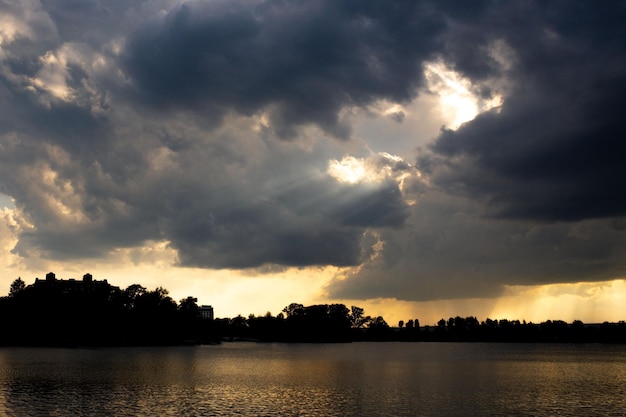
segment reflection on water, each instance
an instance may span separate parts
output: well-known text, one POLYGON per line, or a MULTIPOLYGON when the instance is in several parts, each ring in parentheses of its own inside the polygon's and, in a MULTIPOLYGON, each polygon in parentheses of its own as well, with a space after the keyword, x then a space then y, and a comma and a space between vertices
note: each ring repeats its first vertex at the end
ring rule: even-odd
POLYGON ((217 346, 152 348, 78 349, 40 349, 0 348, 0 414, 12 416, 122 415, 197 416, 323 416, 510 415, 623 415, 626 405, 626 352, 625 346, 585 345, 541 345, 402 343, 360 343, 332 345, 227 343, 217 346))

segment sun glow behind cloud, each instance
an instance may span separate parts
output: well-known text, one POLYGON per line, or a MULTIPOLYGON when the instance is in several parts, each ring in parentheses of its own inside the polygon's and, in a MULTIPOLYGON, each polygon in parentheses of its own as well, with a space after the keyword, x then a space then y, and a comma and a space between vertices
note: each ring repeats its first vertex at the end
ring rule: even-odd
POLYGON ((366 158, 359 158, 352 156, 345 156, 340 160, 333 159, 328 162, 327 174, 336 180, 341 183, 353 184, 362 183, 375 183, 390 179, 397 181, 401 188, 403 180, 412 175, 421 175, 416 170, 401 157, 384 152, 374 153, 366 158))
POLYGON ((328 173, 330 175, 338 181, 344 183, 354 184, 359 182, 368 178, 367 175, 363 159, 356 158, 352 156, 347 156, 339 160, 333 160, 329 162, 328 173))
POLYGON ((439 97, 441 110, 451 129, 457 129, 464 123, 473 120, 478 114, 500 106, 503 100, 502 95, 496 94, 487 99, 481 98, 475 93, 474 88, 470 80, 462 76, 458 73, 450 69, 443 62, 432 62, 424 65, 424 72, 427 82, 429 90, 439 97))

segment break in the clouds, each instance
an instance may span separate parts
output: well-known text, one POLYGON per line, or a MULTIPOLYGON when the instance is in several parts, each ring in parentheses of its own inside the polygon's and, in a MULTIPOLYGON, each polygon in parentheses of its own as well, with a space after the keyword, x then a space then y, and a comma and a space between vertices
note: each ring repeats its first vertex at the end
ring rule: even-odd
POLYGON ((11 228, 17 239, 12 252, 24 260, 102 258, 117 250, 161 241, 174 251, 181 266, 240 269, 273 265, 311 267, 334 265, 345 269, 328 287, 329 296, 348 298, 392 297, 413 300, 495 295, 506 285, 615 279, 624 276, 626 194, 622 193, 624 140, 621 104, 626 90, 624 2, 571 2, 291 1, 28 1, 0 1, 0 194, 11 197, 11 228), (426 130, 423 113, 434 114, 435 97, 450 114, 441 115, 442 130, 426 130))

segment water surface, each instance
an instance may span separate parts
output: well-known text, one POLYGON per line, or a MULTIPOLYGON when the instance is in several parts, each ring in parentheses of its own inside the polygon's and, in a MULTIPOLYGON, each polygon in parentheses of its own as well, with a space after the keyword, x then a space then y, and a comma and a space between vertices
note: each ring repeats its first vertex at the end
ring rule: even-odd
POLYGON ((545 416, 552 415, 591 416, 626 415, 626 348, 620 345, 474 344, 436 343, 272 344, 227 343, 214 346, 147 348, 67 349, 0 348, 0 415, 33 416, 104 415, 127 416, 151 415, 168 416, 466 416, 511 415, 545 416))

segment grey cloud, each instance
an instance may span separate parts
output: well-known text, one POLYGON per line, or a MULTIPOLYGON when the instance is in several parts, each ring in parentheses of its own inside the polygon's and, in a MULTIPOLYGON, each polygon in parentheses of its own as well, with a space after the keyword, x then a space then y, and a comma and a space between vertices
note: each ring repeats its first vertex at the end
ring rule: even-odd
MULTIPOLYGON (((0 190, 15 199, 18 213, 35 227, 23 226, 15 251, 22 255, 66 259, 101 256, 119 247, 137 247, 147 240, 168 241, 183 265, 213 268, 268 268, 267 264, 360 266, 358 273, 330 285, 331 294, 348 298, 388 296, 421 300, 498 294, 503 285, 608 279, 623 276, 625 198, 620 181, 625 177, 622 112, 625 85, 624 8, 622 2, 401 2, 193 1, 85 1, 66 0, 23 3, 37 6, 31 16, 15 6, 9 13, 30 29, 14 39, 3 39, 0 66, 0 190), (328 161, 367 154, 368 143, 325 140, 306 126, 317 126, 327 135, 345 139, 351 136, 351 110, 375 106, 380 101, 408 103, 424 90, 422 63, 438 58, 473 81, 477 93, 487 98, 505 87, 504 105, 497 111, 483 114, 455 131, 445 129, 419 157, 417 168, 389 155, 366 158, 371 168, 388 174, 381 182, 342 184, 326 173, 328 161), (71 97, 56 98, 48 85, 33 83, 44 67, 41 56, 67 57, 67 68, 58 67, 55 80, 72 90, 71 97), (375 236, 385 242, 381 252, 375 236)), ((377 141, 381 151, 394 137, 381 134, 377 141)))
POLYGON ((336 213, 342 224, 365 227, 399 227, 403 225, 408 215, 408 207, 398 187, 397 183, 391 182, 380 188, 377 187, 365 193, 356 187, 350 187, 344 195, 343 199, 347 199, 347 203, 336 213))
POLYGON ((141 99, 158 108, 181 108, 198 111, 217 122, 228 110, 250 115, 260 111, 268 111, 271 116, 273 129, 284 136, 293 135, 297 127, 314 123, 333 136, 347 137, 351 128, 338 114, 346 106, 364 106, 382 98, 398 101, 409 101, 422 81, 421 63, 436 51, 440 32, 444 27, 442 17, 426 4, 402 1, 389 5, 368 1, 356 4, 348 2, 300 2, 292 1, 252 3, 239 1, 197 2, 190 1, 173 8, 165 15, 147 22, 130 35, 126 45, 123 64, 141 99))
MULTIPOLYGON (((268 263, 299 266, 328 264, 340 266, 353 266, 362 263, 361 241, 364 230, 369 227, 399 227, 407 217, 406 204, 402 199, 396 185, 341 185, 327 175, 298 182, 295 186, 283 187, 279 184, 269 186, 253 182, 253 187, 262 192, 239 188, 236 192, 234 183, 230 198, 222 197, 222 201, 196 200, 193 207, 183 208, 175 215, 168 216, 164 229, 173 247, 178 249, 182 263, 188 265, 223 268, 241 268, 256 267, 268 263)), ((292 175, 291 167, 282 167, 273 160, 273 174, 292 175)), ((292 161, 301 159, 292 155, 292 161)), ((216 194, 207 191, 207 196, 216 194)))
POLYGON ((39 2, 31 1, 33 2, 3 2, 0 5, 0 11, 7 20, 1 33, 0 41, 10 42, 22 39, 29 39, 33 41, 44 41, 57 36, 56 26, 44 9, 40 6, 39 2))
POLYGON ((114 248, 136 246, 147 240, 167 240, 176 251, 181 265, 214 268, 250 268, 272 263, 291 266, 324 265, 357 266, 363 259, 361 240, 364 230, 369 227, 399 227, 406 217, 406 207, 395 183, 343 185, 323 172, 334 150, 321 147, 305 152, 299 147, 269 138, 265 148, 255 149, 260 138, 250 143, 249 131, 233 129, 219 140, 202 143, 201 130, 191 133, 191 142, 172 150, 162 146, 161 137, 172 137, 173 131, 158 135, 153 134, 125 141, 99 155, 99 160, 88 165, 89 156, 79 153, 70 161, 55 151, 38 155, 35 160, 47 160, 44 166, 30 168, 31 175, 17 175, 11 192, 19 202, 30 201, 29 205, 19 205, 22 211, 38 229, 24 230, 15 251, 24 256, 42 256, 57 259, 103 256, 114 248), (47 169, 52 169, 56 176, 53 185, 27 179, 44 177, 47 169), (57 207, 51 196, 83 220, 74 220, 57 207), (67 184, 71 184, 73 192, 67 192, 67 184))
MULTIPOLYGON (((514 62, 506 74, 512 85, 500 112, 485 113, 456 131, 444 130, 430 148, 432 153, 420 155, 420 168, 431 173, 434 183, 451 192, 459 192, 487 202, 496 216, 544 221, 570 221, 626 215, 626 195, 621 190, 621 179, 626 176, 626 168, 622 161, 626 148, 623 140, 626 136, 621 107, 626 89, 626 55, 623 40, 626 34, 622 21, 626 14, 623 3, 606 3, 601 5, 579 2, 563 7, 558 3, 526 3, 522 6, 526 12, 523 20, 510 14, 519 6, 505 7, 496 16, 489 14, 482 17, 484 24, 491 36, 507 43, 515 54, 514 62)), ((488 69, 479 71, 469 63, 457 60, 459 69, 464 70, 471 76, 492 74, 488 69)), ((488 46, 480 42, 473 48, 475 61, 485 57, 479 50, 488 46)), ((466 30, 482 32, 482 26, 477 26, 466 30)), ((455 60, 458 54, 453 50, 449 59, 455 60)))
POLYGON ((360 236, 362 231, 356 228, 341 228, 329 222, 299 217, 289 212, 288 208, 266 204, 252 204, 247 207, 233 209, 226 212, 211 214, 206 218, 187 222, 174 228, 173 244, 179 251, 182 264, 218 268, 244 268, 255 267, 270 263, 298 266, 319 265, 354 265, 360 263, 360 236))
POLYGON ((625 134, 621 106, 626 88, 623 17, 624 5, 615 3, 598 6, 582 2, 564 4, 527 2, 518 4, 490 3, 485 10, 470 15, 458 14, 446 35, 448 41, 443 56, 447 63, 470 78, 477 85, 499 77, 507 80, 507 91, 502 108, 483 114, 455 131, 444 128, 432 144, 419 152, 417 166, 426 179, 409 188, 419 196, 403 229, 386 229, 379 234, 386 247, 371 261, 365 262, 358 272, 330 283, 329 294, 341 298, 394 297, 407 300, 424 300, 498 296, 506 285, 524 285, 607 280, 624 277, 626 238, 621 227, 626 210, 622 181, 626 174, 623 162, 625 134), (494 41, 503 42, 510 51, 508 66, 494 60, 491 49, 494 41))
POLYGON ((405 114, 403 111, 398 111, 390 114, 389 117, 393 120, 398 123, 402 123, 404 120, 406 115, 405 114))
POLYGON ((626 249, 626 236, 623 231, 616 230, 609 220, 590 220, 578 223, 540 224, 508 220, 494 221, 485 217, 479 204, 461 198, 438 195, 432 191, 423 195, 408 221, 412 228, 386 229, 379 233, 385 248, 374 258, 365 262, 357 272, 335 280, 328 286, 329 296, 339 298, 368 298, 391 297, 401 300, 422 301, 445 299, 496 297, 501 294, 506 285, 534 285, 566 282, 601 281, 623 277, 626 270, 626 263, 623 254, 626 249))

